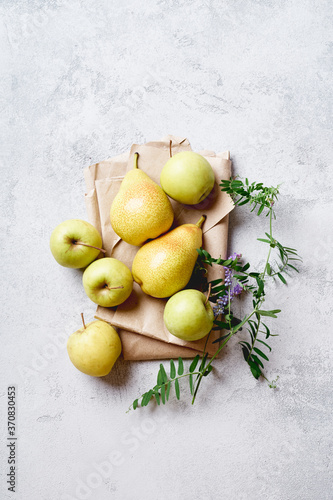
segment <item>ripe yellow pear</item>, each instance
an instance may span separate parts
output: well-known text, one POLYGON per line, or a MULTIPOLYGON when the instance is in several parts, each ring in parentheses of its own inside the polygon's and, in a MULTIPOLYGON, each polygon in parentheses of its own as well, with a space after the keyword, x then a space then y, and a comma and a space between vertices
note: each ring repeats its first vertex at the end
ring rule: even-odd
POLYGON ((185 287, 189 281, 195 265, 198 255, 196 250, 202 246, 202 233, 201 226, 206 217, 202 216, 196 224, 186 224, 182 225, 152 241, 148 242, 139 249, 134 259, 132 267, 132 272, 134 279, 141 287, 143 291, 147 294, 157 298, 167 298, 185 287))
POLYGON ((138 158, 139 154, 135 152, 134 159, 134 168, 126 174, 121 184, 120 189, 113 202, 111 207, 110 214, 111 225, 116 234, 129 244, 138 246, 144 243, 148 239, 152 239, 157 237, 169 230, 173 222, 174 216, 173 210, 169 199, 162 189, 146 174, 138 168, 138 158))

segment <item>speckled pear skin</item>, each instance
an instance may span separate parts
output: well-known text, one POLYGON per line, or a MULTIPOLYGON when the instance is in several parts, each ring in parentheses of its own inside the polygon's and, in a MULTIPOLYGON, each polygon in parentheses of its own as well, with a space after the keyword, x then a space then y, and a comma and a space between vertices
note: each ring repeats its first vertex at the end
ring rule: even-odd
POLYGON ((203 216, 197 224, 185 224, 176 228, 154 240, 147 243, 140 248, 134 259, 132 267, 132 272, 134 279, 141 287, 143 291, 147 294, 157 298, 166 298, 183 289, 189 281, 191 276, 198 256, 197 249, 202 246, 202 231, 200 226, 205 218, 203 216))
POLYGON ((154 239, 169 230, 173 222, 174 216, 173 210, 169 199, 160 186, 153 181, 150 177, 137 167, 137 162, 138 154, 135 153, 134 168, 126 174, 118 192, 112 204, 110 212, 110 219, 113 230, 126 242, 132 245, 139 246, 143 244, 147 239, 154 239))

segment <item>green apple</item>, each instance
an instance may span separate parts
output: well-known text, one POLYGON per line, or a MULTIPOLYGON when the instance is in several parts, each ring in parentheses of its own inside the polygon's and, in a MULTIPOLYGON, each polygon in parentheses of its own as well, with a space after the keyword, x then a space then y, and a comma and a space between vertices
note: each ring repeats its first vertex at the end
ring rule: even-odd
POLYGON ((91 376, 100 377, 107 375, 111 370, 121 352, 121 342, 117 332, 111 325, 104 321, 93 321, 85 325, 83 319, 83 327, 74 332, 69 338, 67 344, 67 349, 69 357, 74 366, 80 371, 91 376))
POLYGON ((83 268, 89 265, 92 261, 96 259, 100 252, 106 252, 101 248, 102 240, 101 236, 95 227, 83 220, 77 219, 71 219, 65 221, 57 226, 52 232, 50 240, 50 249, 55 259, 60 265, 71 268, 83 268))
POLYGON ((201 339, 209 333, 213 326, 214 316, 214 312, 205 295, 198 290, 188 289, 177 293, 170 298, 166 304, 164 311, 164 322, 166 327, 170 333, 179 338, 186 341, 193 341, 201 339))
POLYGON ((132 291, 133 285, 133 278, 130 270, 124 263, 114 258, 103 258, 94 262, 87 267, 83 274, 83 285, 86 293, 91 300, 97 304, 104 307, 111 307, 116 306, 122 303, 128 298, 132 291))
POLYGON ((206 198, 212 190, 214 186, 215 178, 213 170, 209 162, 204 157, 197 153, 188 151, 178 153, 168 160, 161 171, 160 182, 163 189, 169 196, 179 202, 191 205, 198 204, 206 198))

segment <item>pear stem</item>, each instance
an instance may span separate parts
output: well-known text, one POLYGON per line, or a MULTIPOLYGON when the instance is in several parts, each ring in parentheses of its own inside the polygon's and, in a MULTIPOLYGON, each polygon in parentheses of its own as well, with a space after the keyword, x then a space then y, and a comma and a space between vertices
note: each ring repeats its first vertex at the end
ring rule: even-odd
POLYGON ((205 306, 206 306, 210 296, 211 288, 212 286, 210 282, 209 284, 207 294, 206 300, 205 302, 205 306))
POLYGON ((99 247, 88 244, 81 241, 77 241, 73 244, 80 245, 96 249, 105 254, 106 252, 106 250, 99 248, 99 247))
POLYGON ((170 140, 169 149, 170 159, 172 156, 172 140, 170 140))
POLYGON ((136 152, 134 154, 134 169, 137 169, 138 167, 138 160, 139 154, 140 153, 136 152))
POLYGON ((84 314, 82 313, 81 312, 81 316, 84 329, 86 329, 86 325, 84 319, 84 314))
POLYGON ((203 224, 207 217, 206 215, 202 215, 198 222, 196 224, 200 229, 202 225, 203 224))

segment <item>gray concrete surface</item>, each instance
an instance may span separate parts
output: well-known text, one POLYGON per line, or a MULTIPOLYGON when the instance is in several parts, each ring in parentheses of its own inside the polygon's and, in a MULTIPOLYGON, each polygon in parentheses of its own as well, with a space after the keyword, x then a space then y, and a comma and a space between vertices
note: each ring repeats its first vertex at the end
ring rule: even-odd
MULTIPOLYGON (((107 499, 124 500, 209 499, 332 500, 332 339, 332 141, 331 128, 332 80, 332 5, 330 1, 291 0, 197 1, 119 2, 102 0, 4 0, 0 1, 1 42, 1 309, 1 497, 29 500, 107 499), (53 228, 65 218, 85 218, 83 168, 89 164, 127 150, 132 143, 157 139, 168 133, 187 136, 194 149, 231 150, 235 173, 269 184, 282 184, 275 228, 278 239, 299 249, 304 261, 300 275, 290 280, 288 287, 271 287, 269 304, 284 309, 273 328, 281 335, 272 340, 273 351, 266 372, 268 379, 280 376, 276 391, 251 376, 235 341, 216 365, 216 374, 207 379, 193 408, 186 397, 161 409, 153 407, 126 414, 128 405, 154 382, 158 362, 119 363, 106 379, 90 379, 74 369, 67 358, 65 339, 79 327, 81 310, 91 319, 95 308, 83 292, 80 272, 58 267, 49 252, 48 241, 53 228), (7 491, 6 404, 7 386, 17 384, 18 430, 18 474, 16 495, 7 491)), ((262 248, 256 240, 266 229, 265 220, 250 216, 244 207, 231 215, 230 251, 239 251, 255 265, 262 259, 262 248)))

